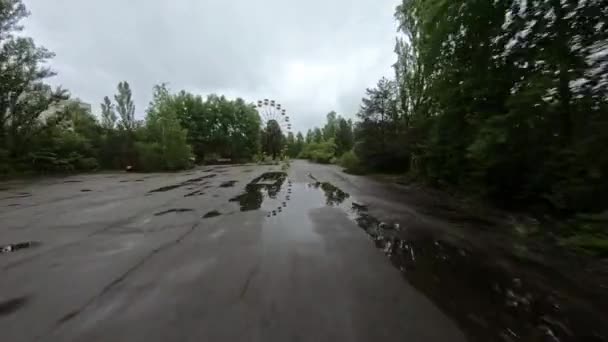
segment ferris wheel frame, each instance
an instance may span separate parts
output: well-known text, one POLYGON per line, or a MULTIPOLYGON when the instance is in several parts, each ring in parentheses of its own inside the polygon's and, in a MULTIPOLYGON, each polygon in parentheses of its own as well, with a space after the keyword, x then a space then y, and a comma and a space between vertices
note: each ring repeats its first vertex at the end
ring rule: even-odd
POLYGON ((257 101, 256 110, 257 110, 263 125, 265 128, 267 126, 268 122, 273 121, 277 122, 282 131, 288 134, 292 132, 292 128, 291 119, 286 110, 280 103, 274 100, 270 99, 266 99, 257 101))

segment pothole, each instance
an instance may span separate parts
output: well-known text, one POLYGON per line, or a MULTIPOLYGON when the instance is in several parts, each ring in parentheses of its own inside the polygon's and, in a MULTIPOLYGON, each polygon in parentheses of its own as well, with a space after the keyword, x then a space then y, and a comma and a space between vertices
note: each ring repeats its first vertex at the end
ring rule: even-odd
POLYGON ((240 206, 240 211, 250 211, 260 209, 264 200, 267 198, 275 199, 280 191, 287 177, 286 172, 268 172, 254 179, 248 184, 246 185, 244 193, 229 200, 231 202, 238 202, 240 206))
POLYGON ((29 241, 27 242, 23 242, 12 244, 4 245, 0 245, 0 254, 9 253, 15 252, 20 250, 39 246, 42 243, 34 241, 29 241))
POLYGON ((156 216, 161 216, 166 215, 172 213, 182 213, 195 211, 193 209, 185 208, 173 208, 175 209, 171 209, 160 212, 153 214, 156 216))
POLYGON ((2 301, 0 303, 0 316, 5 316, 11 314, 15 312, 21 308, 26 305, 29 300, 29 297, 23 296, 21 297, 13 298, 8 300, 2 301))
POLYGON ((220 187, 225 188, 227 188, 235 186, 236 183, 238 183, 238 181, 232 180, 231 181, 223 182, 220 186, 220 187))
POLYGON ((209 175, 203 176, 187 180, 177 184, 162 187, 149 191, 148 194, 156 193, 161 192, 165 192, 182 187, 188 186, 190 185, 197 184, 206 179, 212 178, 218 176, 215 174, 211 174, 209 175))
POLYGON ((204 220, 205 219, 211 218, 223 215, 218 211, 216 210, 208 212, 204 215, 203 216, 204 220))
POLYGON ((90 189, 82 189, 79 191, 84 192, 92 192, 92 190, 90 189))

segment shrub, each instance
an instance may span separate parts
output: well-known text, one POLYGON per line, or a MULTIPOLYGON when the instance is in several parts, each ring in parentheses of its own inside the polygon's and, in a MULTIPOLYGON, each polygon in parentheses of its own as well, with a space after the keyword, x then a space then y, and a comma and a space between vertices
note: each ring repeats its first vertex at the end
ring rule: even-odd
POLYGON ((311 143, 306 145, 301 153, 300 152, 299 158, 312 160, 314 162, 326 164, 330 163, 335 154, 336 146, 332 138, 331 140, 319 143, 311 143))
POLYGON ((135 142, 135 148, 137 155, 137 162, 136 169, 139 171, 151 171, 160 170, 163 168, 164 164, 161 151, 159 144, 155 143, 135 142))
POLYGON ((341 166, 349 173, 362 173, 363 169, 360 160, 352 149, 351 151, 346 152, 339 158, 338 163, 341 166))
POLYGON ((90 158, 82 158, 78 159, 76 163, 76 167, 78 170, 87 171, 91 171, 96 170, 99 168, 99 164, 96 158, 88 157, 90 158))

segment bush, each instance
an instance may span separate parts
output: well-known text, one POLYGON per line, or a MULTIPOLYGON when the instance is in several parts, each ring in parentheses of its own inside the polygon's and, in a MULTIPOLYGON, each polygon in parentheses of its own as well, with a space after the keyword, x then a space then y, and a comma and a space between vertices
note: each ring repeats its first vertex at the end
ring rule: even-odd
POLYGON ((355 153, 352 150, 345 153, 339 158, 338 163, 341 166, 349 173, 362 173, 362 166, 359 159, 355 153))
POLYGON ((336 146, 332 138, 331 140, 319 143, 311 143, 306 145, 301 153, 300 152, 299 158, 311 160, 318 163, 326 164, 330 163, 335 154, 336 146))
POLYGON ((76 163, 76 167, 78 170, 87 171, 91 171, 96 170, 99 168, 99 164, 96 158, 90 158, 92 157, 88 158, 82 158, 78 159, 76 163))
POLYGON ((163 168, 164 164, 160 147, 158 143, 153 143, 135 142, 135 148, 137 155, 137 165, 134 165, 138 171, 147 171, 145 172, 161 170, 163 168))

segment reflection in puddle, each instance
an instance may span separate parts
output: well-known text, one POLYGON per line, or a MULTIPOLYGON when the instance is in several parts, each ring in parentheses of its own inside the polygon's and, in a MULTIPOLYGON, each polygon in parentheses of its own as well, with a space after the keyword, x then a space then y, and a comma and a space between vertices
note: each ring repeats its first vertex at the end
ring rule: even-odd
POLYGON ((33 241, 27 241, 29 242, 15 243, 17 244, 0 245, 0 254, 15 252, 22 249, 25 249, 38 246, 42 243, 33 241))
POLYGON ((560 289, 568 288, 564 281, 548 275, 539 275, 538 268, 519 264, 517 269, 508 268, 500 256, 481 252, 468 246, 460 246, 433 235, 433 231, 408 229, 397 223, 387 223, 370 214, 367 206, 354 202, 349 195, 331 184, 320 182, 312 177, 315 181, 307 186, 323 191, 327 205, 341 208, 369 235, 377 248, 383 251, 408 282, 431 300, 443 311, 455 320, 472 341, 606 341, 606 329, 602 323, 603 314, 598 312, 582 299, 574 299, 560 289))
POLYGON ((245 193, 231 199, 230 202, 238 202, 240 206, 241 211, 250 211, 260 209, 265 198, 275 199, 280 191, 287 177, 287 174, 283 172, 267 172, 256 178, 246 185, 245 193))
POLYGON ((320 188, 324 191, 326 198, 326 204, 330 206, 335 206, 340 204, 350 197, 347 193, 336 187, 330 183, 326 182, 317 182, 309 184, 310 186, 318 189, 320 188))
POLYGON ((184 208, 179 208, 175 209, 171 209, 153 214, 156 216, 161 216, 172 213, 177 213, 192 212, 193 210, 194 209, 184 208))

